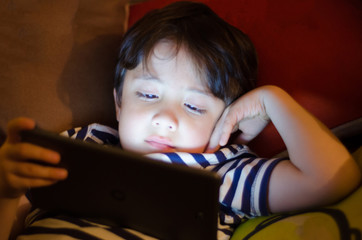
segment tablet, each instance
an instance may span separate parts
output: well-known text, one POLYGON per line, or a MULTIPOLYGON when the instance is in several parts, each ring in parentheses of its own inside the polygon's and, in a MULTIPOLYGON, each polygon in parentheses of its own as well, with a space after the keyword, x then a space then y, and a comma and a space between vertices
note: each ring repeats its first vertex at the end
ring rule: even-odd
POLYGON ((161 239, 184 240, 216 239, 217 231, 218 205, 218 198, 221 179, 216 173, 176 164, 172 164, 150 159, 130 152, 124 151, 117 147, 105 146, 68 138, 37 128, 36 129, 21 132, 22 140, 54 150, 60 153, 61 159, 59 166, 68 169, 68 178, 51 186, 31 189, 30 193, 32 205, 35 207, 71 215, 78 217, 95 219, 105 223, 134 229, 144 233, 161 239))

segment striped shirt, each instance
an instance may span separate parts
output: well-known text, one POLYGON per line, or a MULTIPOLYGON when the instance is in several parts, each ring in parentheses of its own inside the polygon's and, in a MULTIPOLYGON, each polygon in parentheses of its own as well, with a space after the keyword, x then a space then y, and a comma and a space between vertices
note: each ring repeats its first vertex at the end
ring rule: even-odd
MULTIPOLYGON (((252 217, 268 215, 267 194, 269 180, 273 169, 279 162, 286 158, 265 159, 257 157, 247 146, 239 145, 229 145, 214 153, 187 153, 183 152, 169 153, 157 153, 147 154, 146 156, 156 160, 171 163, 176 163, 215 172, 221 176, 222 182, 219 193, 220 211, 219 216, 218 239, 229 239, 233 232, 234 228, 244 221, 252 217)), ((113 227, 102 225, 82 219, 75 219, 65 216, 56 216, 50 215, 38 209, 37 209, 28 216, 26 229, 20 239, 31 239, 25 237, 38 236, 44 236, 44 239, 65 236, 71 239, 155 239, 133 230, 113 227)), ((92 124, 85 127, 72 129, 62 133, 62 135, 75 139, 107 145, 111 145, 120 146, 118 132, 111 128, 98 124, 92 124)))

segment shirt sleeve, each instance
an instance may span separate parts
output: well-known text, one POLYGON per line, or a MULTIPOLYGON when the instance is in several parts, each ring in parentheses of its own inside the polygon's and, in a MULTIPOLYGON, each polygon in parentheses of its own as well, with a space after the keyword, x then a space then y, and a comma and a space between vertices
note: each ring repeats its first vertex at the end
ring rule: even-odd
POLYGON ((280 162, 288 158, 276 158, 272 159, 260 158, 247 152, 245 152, 233 159, 222 163, 212 169, 214 171, 218 173, 222 178, 222 184, 220 188, 220 202, 224 207, 229 208, 242 214, 246 217, 264 216, 269 214, 267 197, 270 177, 273 169, 280 162))
POLYGON ((88 142, 92 142, 104 145, 115 145, 115 146, 120 144, 119 141, 118 131, 110 127, 95 123, 89 125, 88 126, 75 128, 62 132, 61 135, 74 139, 76 139, 88 142))

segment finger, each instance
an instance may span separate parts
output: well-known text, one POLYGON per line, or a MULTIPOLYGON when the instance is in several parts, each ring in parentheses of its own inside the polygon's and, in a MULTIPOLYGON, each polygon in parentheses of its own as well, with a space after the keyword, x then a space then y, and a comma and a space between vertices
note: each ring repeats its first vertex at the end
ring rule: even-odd
POLYGON ((213 152, 219 148, 219 142, 222 132, 222 128, 226 113, 227 109, 226 108, 222 115, 219 119, 215 125, 214 129, 210 137, 210 138, 206 153, 207 152, 213 152))
POLYGON ((6 161, 3 166, 8 170, 2 175, 2 184, 1 194, 7 196, 14 197, 19 196, 25 193, 28 188, 47 186, 55 183, 61 180, 65 180, 68 175, 67 171, 65 169, 50 167, 45 167, 38 164, 24 162, 6 161))
POLYGON ((211 151, 219 146, 219 145, 222 146, 226 145, 229 139, 231 134, 235 129, 237 123, 237 119, 234 113, 232 112, 230 107, 226 108, 223 114, 218 121, 210 138, 208 149, 208 151, 211 151))
POLYGON ((227 143, 230 137, 230 135, 238 129, 237 126, 239 119, 236 113, 230 107, 230 109, 226 114, 223 121, 222 125, 220 127, 220 132, 219 145, 221 146, 225 146, 227 143))
POLYGON ((239 129, 241 130, 241 134, 238 136, 238 140, 241 144, 245 144, 249 142, 257 136, 258 136, 261 131, 269 124, 269 118, 267 118, 263 116, 256 116, 258 117, 251 118, 247 118, 239 122, 239 129))
POLYGON ((219 130, 218 129, 220 128, 215 128, 210 138, 206 152, 211 153, 216 151, 219 147, 219 141, 221 134, 219 130))
POLYGON ((14 195, 26 192, 29 188, 43 187, 51 185, 56 183, 60 180, 45 179, 37 178, 32 178, 24 177, 16 175, 12 175, 9 180, 11 181, 13 190, 10 191, 14 194, 11 195, 14 195))
POLYGON ((21 138, 20 137, 19 132, 23 130, 30 130, 34 128, 36 124, 35 123, 32 119, 26 118, 17 118, 15 119, 10 121, 8 125, 7 132, 7 137, 8 135, 7 141, 8 139, 9 143, 15 143, 20 142, 21 138))
POLYGON ((34 163, 25 162, 21 162, 21 163, 14 164, 11 170, 12 173, 20 178, 24 178, 31 179, 34 181, 38 180, 41 181, 53 181, 64 180, 67 176, 68 174, 66 169, 61 168, 44 166, 34 163))
POLYGON ((8 153, 8 157, 12 159, 16 159, 22 161, 29 160, 29 159, 51 164, 58 164, 60 161, 60 154, 54 151, 35 145, 28 143, 18 143, 9 147, 8 153))
POLYGON ((237 130, 237 122, 235 121, 225 121, 222 133, 219 141, 219 145, 221 146, 225 146, 228 142, 231 135, 233 133, 237 130))

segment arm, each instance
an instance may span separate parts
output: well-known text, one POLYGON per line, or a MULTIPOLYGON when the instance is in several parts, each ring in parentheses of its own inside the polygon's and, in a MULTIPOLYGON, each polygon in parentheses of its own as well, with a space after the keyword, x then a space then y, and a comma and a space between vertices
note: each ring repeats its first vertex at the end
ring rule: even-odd
POLYGON ((24 195, 18 198, 0 198, 0 225, 2 226, 0 230, 0 239, 7 239, 11 239, 21 232, 25 218, 29 211, 31 207, 31 205, 27 198, 24 195))
POLYGON ((271 176, 269 187, 269 209, 273 212, 289 211, 331 203, 343 197, 354 189, 360 181, 360 172, 354 160, 344 147, 328 129, 298 104, 283 90, 274 86, 264 86, 246 94, 230 106, 225 112, 216 126, 210 141, 211 148, 217 144, 224 145, 227 141, 232 131, 238 129, 243 132, 241 138, 246 142, 256 136, 266 125, 268 117, 272 121, 286 145, 291 161, 283 161, 276 166, 271 176))
POLYGON ((54 152, 34 145, 26 143, 22 143, 18 133, 22 130, 34 128, 35 124, 31 119, 19 118, 10 122, 8 128, 8 135, 6 141, 0 148, 0 224, 1 228, 0 235, 0 239, 8 239, 12 230, 21 229, 21 225, 26 214, 30 207, 30 203, 26 199, 24 195, 28 188, 46 186, 66 178, 67 174, 66 170, 50 167, 45 167, 38 164, 31 163, 26 160, 31 159, 53 164, 60 162, 60 155, 54 152))

